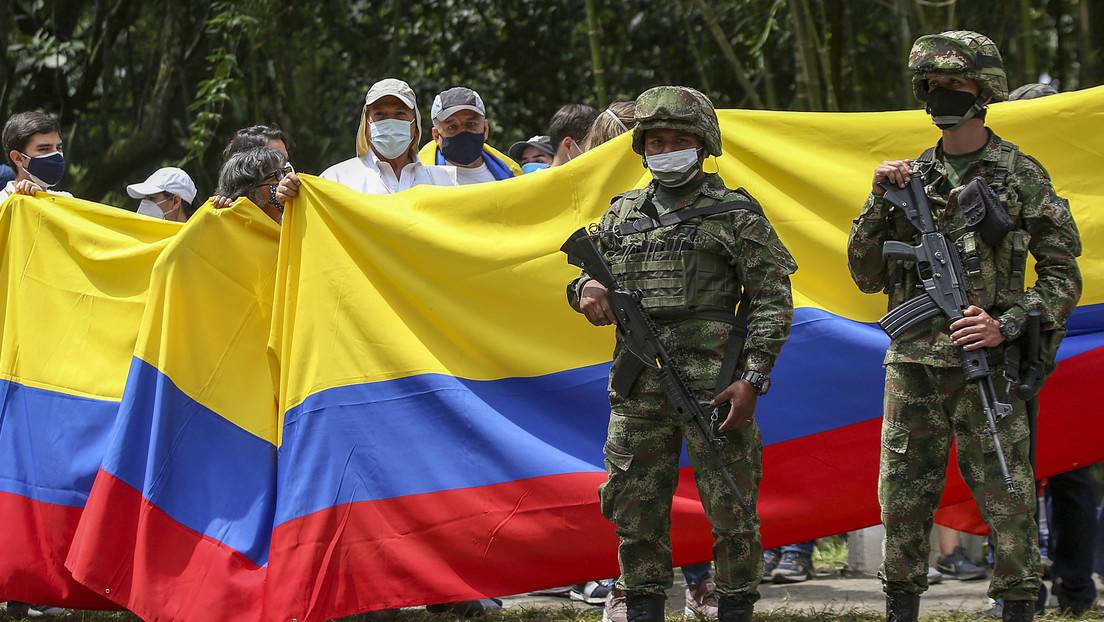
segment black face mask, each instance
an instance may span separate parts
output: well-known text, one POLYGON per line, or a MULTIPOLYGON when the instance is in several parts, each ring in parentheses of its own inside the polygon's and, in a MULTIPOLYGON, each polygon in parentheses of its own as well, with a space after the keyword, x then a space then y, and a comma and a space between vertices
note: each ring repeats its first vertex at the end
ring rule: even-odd
POLYGON ((933 118, 934 124, 942 130, 956 129, 968 120, 978 115, 983 109, 980 98, 968 92, 951 90, 941 87, 937 87, 928 93, 926 101, 926 110, 933 118))
POLYGON ((481 156, 484 143, 484 133, 462 132, 454 136, 443 138, 441 150, 446 160, 454 164, 467 165, 473 163, 481 156))

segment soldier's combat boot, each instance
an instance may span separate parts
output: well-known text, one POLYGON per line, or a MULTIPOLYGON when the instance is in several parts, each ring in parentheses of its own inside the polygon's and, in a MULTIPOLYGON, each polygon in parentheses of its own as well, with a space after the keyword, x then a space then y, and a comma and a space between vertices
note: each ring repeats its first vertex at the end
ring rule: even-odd
POLYGON ((917 622, 918 619, 920 596, 916 594, 894 593, 886 593, 886 616, 887 622, 917 622))
POLYGON ((719 622, 752 622, 753 603, 728 597, 722 596, 719 601, 718 618, 719 622))
POLYGON ((1027 600, 1005 600, 1002 612, 1002 618, 1004 622, 1031 622, 1034 618, 1034 613, 1035 603, 1027 600))
POLYGON ((628 594, 626 595, 627 613, 627 618, 628 622, 664 622, 665 603, 664 598, 657 596, 643 596, 628 594))

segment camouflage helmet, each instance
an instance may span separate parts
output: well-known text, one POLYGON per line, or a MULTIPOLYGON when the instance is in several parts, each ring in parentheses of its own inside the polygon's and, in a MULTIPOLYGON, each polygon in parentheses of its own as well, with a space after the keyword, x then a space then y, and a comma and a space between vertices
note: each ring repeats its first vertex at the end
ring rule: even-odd
POLYGON ((644 155, 644 135, 647 130, 660 128, 686 131, 701 138, 706 155, 720 156, 722 151, 721 146, 719 124, 713 105, 707 96, 692 88, 680 86, 659 86, 647 90, 636 99, 634 117, 636 124, 633 130, 632 147, 636 153, 644 155))
POLYGON ((927 94, 927 75, 931 73, 954 74, 974 81, 979 85, 981 97, 990 96, 992 101, 1005 101, 1008 97, 1007 80, 999 50, 993 41, 985 35, 970 31, 948 31, 939 34, 922 36, 915 41, 910 52, 908 67, 911 72, 914 95, 921 101, 925 101, 927 94))
POLYGON ((1038 83, 1029 83, 1021 86, 1012 91, 1009 95, 1008 100, 1012 101, 1024 99, 1032 99, 1057 94, 1058 92, 1054 87, 1048 84, 1038 83))

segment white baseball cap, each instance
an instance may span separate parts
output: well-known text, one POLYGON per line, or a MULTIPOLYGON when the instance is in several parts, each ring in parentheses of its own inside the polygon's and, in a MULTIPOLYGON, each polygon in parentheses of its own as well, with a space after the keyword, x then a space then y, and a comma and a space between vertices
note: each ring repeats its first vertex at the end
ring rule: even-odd
POLYGON ((196 187, 189 175, 180 168, 172 167, 166 167, 157 170, 143 182, 126 186, 129 197, 136 199, 141 199, 154 194, 165 192, 178 196, 191 204, 197 193, 196 187))

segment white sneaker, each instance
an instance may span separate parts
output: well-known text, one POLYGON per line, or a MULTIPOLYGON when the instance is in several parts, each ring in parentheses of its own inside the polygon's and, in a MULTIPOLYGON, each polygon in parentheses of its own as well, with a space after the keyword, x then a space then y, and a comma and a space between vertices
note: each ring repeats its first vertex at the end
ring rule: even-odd
POLYGON ((605 603, 611 591, 614 584, 614 579, 603 579, 605 580, 589 581, 584 584, 579 584, 573 587, 570 593, 570 599, 579 601, 594 605, 601 605, 605 603))

